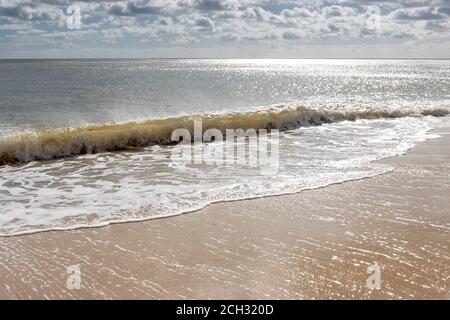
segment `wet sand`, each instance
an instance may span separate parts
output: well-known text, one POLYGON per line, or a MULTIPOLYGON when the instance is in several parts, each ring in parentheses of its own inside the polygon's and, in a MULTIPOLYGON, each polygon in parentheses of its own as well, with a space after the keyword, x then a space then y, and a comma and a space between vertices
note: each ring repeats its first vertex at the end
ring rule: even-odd
POLYGON ((114 298, 137 299, 198 298, 270 299, 394 299, 449 299, 450 243, 450 135, 444 134, 442 138, 429 140, 409 151, 407 155, 383 160, 383 163, 395 165, 394 172, 371 178, 285 196, 215 204, 198 212, 165 219, 114 225, 102 228, 51 232, 0 239, 0 299, 47 299, 81 298, 104 299, 114 298), (381 289, 370 290, 366 285, 368 266, 375 262, 381 266, 381 289), (81 289, 67 289, 67 266, 79 265, 81 272, 81 289))

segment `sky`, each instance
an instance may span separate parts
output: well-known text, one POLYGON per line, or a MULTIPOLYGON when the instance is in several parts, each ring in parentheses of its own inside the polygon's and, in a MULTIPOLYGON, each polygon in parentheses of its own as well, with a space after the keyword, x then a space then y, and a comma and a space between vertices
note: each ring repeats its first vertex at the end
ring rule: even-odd
POLYGON ((104 1, 38 0, 0 0, 0 58, 450 58, 450 0, 375 1, 337 0, 298 1, 278 0, 108 0, 104 1))

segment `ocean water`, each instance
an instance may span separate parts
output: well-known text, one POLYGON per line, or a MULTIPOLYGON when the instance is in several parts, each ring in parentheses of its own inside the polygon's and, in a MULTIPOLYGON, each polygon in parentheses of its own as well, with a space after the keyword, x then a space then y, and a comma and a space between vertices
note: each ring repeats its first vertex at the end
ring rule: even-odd
MULTIPOLYGON (((395 169, 373 161, 404 153, 418 142, 434 137, 431 130, 448 122, 450 107, 450 60, 187 60, 56 60, 0 61, 0 235, 5 236, 48 230, 107 225, 114 222, 142 220, 179 214, 199 209, 215 202, 290 193, 385 173, 395 169), (223 132, 227 129, 280 129, 278 144, 277 170, 267 174, 260 169, 268 164, 253 166, 245 162, 197 163, 178 163, 170 158, 176 148, 169 140, 174 129, 184 128, 193 133, 193 121, 202 119, 205 129, 216 128, 223 132)), ((226 146, 220 141, 202 145, 204 154, 226 146)), ((248 141, 239 141, 240 145, 248 145, 248 141)))

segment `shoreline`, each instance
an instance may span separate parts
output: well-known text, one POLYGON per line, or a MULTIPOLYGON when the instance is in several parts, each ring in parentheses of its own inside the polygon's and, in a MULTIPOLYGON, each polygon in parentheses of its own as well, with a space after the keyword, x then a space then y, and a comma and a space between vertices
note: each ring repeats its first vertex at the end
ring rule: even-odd
POLYGON ((103 299, 107 298, 143 299, 191 298, 248 299, 274 298, 291 299, 404 298, 421 299, 426 298, 449 299, 448 278, 448 256, 450 221, 448 210, 450 199, 442 195, 448 194, 450 169, 446 164, 450 158, 450 150, 441 147, 450 145, 449 131, 436 130, 441 137, 420 142, 403 156, 387 158, 379 161, 397 167, 392 172, 291 194, 214 203, 190 213, 138 222, 115 223, 99 228, 92 227, 65 231, 51 230, 30 234, 0 238, 0 298, 50 299, 77 298, 103 299), (383 266, 381 291, 365 289, 366 269, 375 258, 383 266), (66 267, 79 264, 82 276, 81 290, 66 289, 66 267), (384 223, 380 230, 375 223, 384 223), (350 203, 353 198, 359 199, 357 203, 350 203))

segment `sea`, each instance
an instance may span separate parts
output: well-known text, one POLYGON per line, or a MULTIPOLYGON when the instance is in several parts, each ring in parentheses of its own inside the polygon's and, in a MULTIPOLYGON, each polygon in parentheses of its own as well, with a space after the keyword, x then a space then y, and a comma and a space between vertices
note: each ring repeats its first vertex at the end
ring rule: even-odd
POLYGON ((0 60, 0 236, 11 236, 44 231, 104 226, 108 224, 168 217, 199 210, 213 203, 294 193, 388 173, 396 169, 377 160, 402 155, 418 143, 437 136, 433 129, 448 125, 450 108, 450 60, 274 59, 82 59, 78 60, 0 60), (173 138, 173 133, 180 128, 191 134, 192 140, 181 141, 194 152, 200 152, 204 161, 174 158, 180 146, 173 138), (240 159, 238 152, 227 153, 226 131, 255 130, 258 143, 251 145, 252 137, 233 138, 235 152, 241 145, 247 153, 240 159), (247 161, 254 147, 268 146, 269 160, 253 162, 247 161), (223 133, 223 140, 203 141, 202 136, 210 128, 223 133), (220 161, 207 161, 212 149, 220 157, 220 161), (201 124, 200 135, 195 133, 195 122, 201 124))

